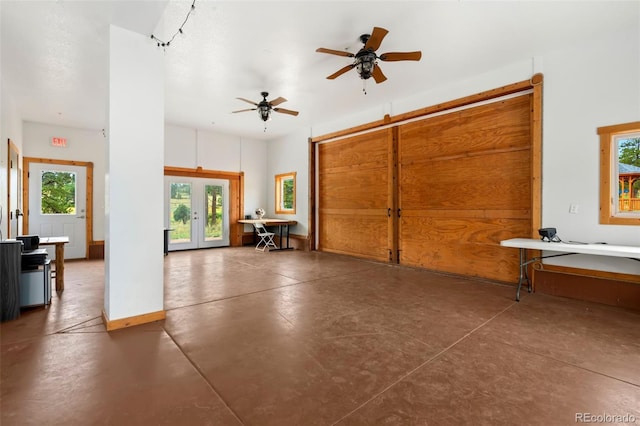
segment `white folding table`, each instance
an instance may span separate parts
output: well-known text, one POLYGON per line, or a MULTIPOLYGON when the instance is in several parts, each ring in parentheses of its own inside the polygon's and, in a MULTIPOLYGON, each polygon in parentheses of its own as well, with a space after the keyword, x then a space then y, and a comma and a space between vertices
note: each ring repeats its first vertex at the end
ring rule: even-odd
POLYGON ((528 265, 539 260, 547 258, 579 254, 619 257, 627 258, 640 261, 640 246, 615 245, 602 243, 591 243, 553 242, 543 241, 539 239, 515 238, 501 241, 499 245, 507 247, 518 248, 520 252, 519 260, 520 264, 519 280, 516 295, 516 301, 520 300, 520 291, 524 280, 527 280, 528 290, 529 294, 532 290, 531 283, 526 270, 528 265), (557 254, 544 254, 527 259, 527 249, 555 252, 557 254))

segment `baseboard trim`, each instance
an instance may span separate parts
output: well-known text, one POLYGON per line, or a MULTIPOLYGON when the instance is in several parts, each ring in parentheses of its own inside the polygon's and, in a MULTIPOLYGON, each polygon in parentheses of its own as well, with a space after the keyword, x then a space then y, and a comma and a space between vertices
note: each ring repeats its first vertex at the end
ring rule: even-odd
POLYGON ((633 282, 607 277, 596 277, 562 271, 553 271, 546 268, 542 270, 534 270, 535 292, 550 295, 598 303, 636 310, 640 310, 640 286, 637 281, 633 282))
POLYGON ((124 328, 131 327, 148 323, 166 319, 166 312, 165 310, 143 314, 135 316, 113 320, 110 320, 103 308, 102 313, 102 319, 107 331, 111 331, 124 328))
POLYGON ((544 264, 539 264, 537 269, 545 271, 562 273, 566 274, 583 276, 584 277, 599 278, 620 281, 625 281, 640 284, 640 275, 635 275, 604 271, 584 269, 558 265, 544 264))
POLYGON ((89 243, 88 250, 88 259, 104 259, 104 241, 92 241, 89 243))

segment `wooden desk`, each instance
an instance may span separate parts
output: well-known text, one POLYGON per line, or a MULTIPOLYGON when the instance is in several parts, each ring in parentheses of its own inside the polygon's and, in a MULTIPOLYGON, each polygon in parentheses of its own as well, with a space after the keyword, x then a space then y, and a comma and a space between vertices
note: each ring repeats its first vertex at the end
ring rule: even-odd
MULTIPOLYGON (((271 250, 269 251, 278 250, 287 250, 292 248, 289 245, 289 229, 290 225, 296 225, 297 221, 293 220, 281 219, 277 219, 264 218, 260 219, 246 219, 238 220, 238 223, 247 224, 263 223, 266 226, 279 226, 280 248, 271 250), (286 247, 282 247, 283 235, 283 227, 286 227, 286 247)), ((255 228, 254 230, 254 238, 255 236, 255 228)))
POLYGON ((56 291, 64 291, 64 244, 69 243, 69 237, 65 236, 60 237, 41 237, 39 241, 39 246, 46 245, 55 245, 55 275, 56 291))
POLYGON ((520 250, 520 273, 516 296, 516 301, 519 301, 520 295, 520 290, 524 280, 526 280, 528 285, 528 292, 532 291, 531 286, 531 282, 528 276, 526 268, 529 264, 533 263, 545 258, 579 254, 618 257, 622 257, 640 261, 640 247, 620 245, 589 243, 588 244, 565 242, 549 242, 538 239, 520 238, 507 239, 500 242, 501 246, 517 248, 520 250), (556 252, 556 254, 544 254, 527 259, 527 249, 556 252))

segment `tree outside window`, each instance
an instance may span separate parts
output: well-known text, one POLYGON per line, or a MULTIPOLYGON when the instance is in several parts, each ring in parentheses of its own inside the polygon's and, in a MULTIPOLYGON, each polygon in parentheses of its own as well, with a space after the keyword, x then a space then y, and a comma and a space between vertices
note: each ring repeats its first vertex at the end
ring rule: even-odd
POLYGON ((76 172, 43 171, 41 175, 41 214, 57 214, 76 215, 76 172))

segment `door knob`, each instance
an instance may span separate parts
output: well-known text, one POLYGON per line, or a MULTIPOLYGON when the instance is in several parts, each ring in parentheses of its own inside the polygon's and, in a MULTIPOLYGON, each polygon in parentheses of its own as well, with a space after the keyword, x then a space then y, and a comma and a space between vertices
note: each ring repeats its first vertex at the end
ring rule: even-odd
POLYGON ((16 209, 16 217, 18 217, 23 216, 23 213, 19 210, 21 209, 16 209))

